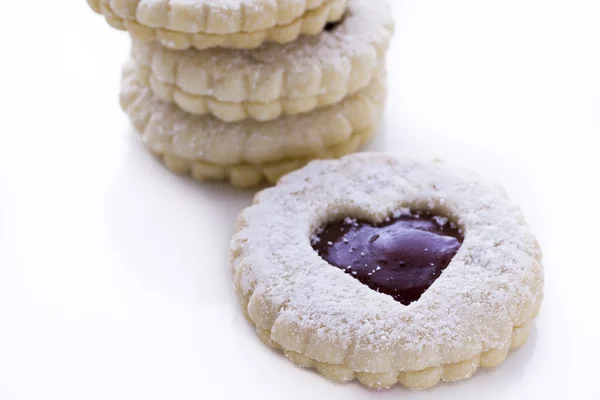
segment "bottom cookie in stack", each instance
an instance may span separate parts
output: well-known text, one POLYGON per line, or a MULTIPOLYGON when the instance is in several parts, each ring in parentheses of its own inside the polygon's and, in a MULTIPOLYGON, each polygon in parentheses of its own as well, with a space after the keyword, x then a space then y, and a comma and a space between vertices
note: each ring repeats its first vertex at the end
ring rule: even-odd
POLYGON ((177 173, 188 174, 199 180, 229 180, 234 186, 249 187, 258 185, 265 181, 275 183, 282 175, 300 168, 314 159, 338 158, 356 151, 376 133, 384 109, 386 97, 385 73, 379 74, 369 86, 335 105, 297 116, 287 116, 268 122, 260 122, 249 120, 233 123, 227 123, 210 116, 199 116, 186 113, 175 105, 163 102, 139 79, 139 66, 131 62, 124 67, 120 100, 121 104, 149 151, 161 159, 167 167, 177 173))

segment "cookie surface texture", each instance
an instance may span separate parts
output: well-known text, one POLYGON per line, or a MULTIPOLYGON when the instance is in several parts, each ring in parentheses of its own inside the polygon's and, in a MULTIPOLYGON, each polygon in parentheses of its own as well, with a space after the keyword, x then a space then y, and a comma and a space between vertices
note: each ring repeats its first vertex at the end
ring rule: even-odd
POLYGON ((136 79, 135 67, 130 63, 124 68, 121 95, 121 105, 140 135, 149 151, 163 158, 167 166, 176 172, 189 173, 199 180, 230 180, 235 186, 253 186, 265 180, 273 183, 283 174, 302 166, 312 159, 339 157, 355 151, 376 132, 385 105, 386 93, 384 75, 374 80, 369 86, 338 104, 298 116, 289 116, 267 122, 246 121, 235 123, 226 123, 210 116, 198 116, 189 114, 181 110, 175 105, 162 102, 142 83, 136 79))
POLYGON ((543 273, 541 250, 518 208, 511 204, 503 190, 471 173, 452 169, 441 161, 426 162, 374 153, 361 153, 335 160, 317 161, 280 179, 278 185, 257 194, 253 205, 240 213, 230 248, 230 261, 236 291, 245 315, 256 327, 258 336, 271 347, 281 349, 292 362, 303 367, 313 367, 326 377, 342 383, 356 379, 368 388, 382 389, 398 383, 411 388, 429 388, 441 381, 454 381, 471 377, 479 367, 494 367, 502 363, 510 350, 526 343, 543 297, 543 273), (312 248, 324 226, 340 221, 363 221, 374 226, 384 226, 407 211, 439 216, 433 220, 449 224, 462 233, 462 244, 441 275, 417 300, 405 305, 363 284, 346 271, 331 265, 312 248))
POLYGON ((282 114, 296 114, 310 111, 314 108, 333 104, 369 85, 373 78, 383 67, 386 52, 393 33, 393 20, 384 1, 350 0, 348 13, 340 25, 315 37, 305 37, 286 45, 266 45, 251 51, 230 51, 222 49, 172 51, 157 44, 133 40, 132 59, 147 69, 155 88, 164 88, 166 97, 171 97, 189 112, 204 113, 202 106, 208 102, 232 107, 238 104, 246 117, 262 120, 277 118, 282 114))
POLYGON ((285 43, 292 42, 302 35, 316 35, 322 32, 327 23, 338 21, 344 16, 348 0, 195 0, 191 1, 175 0, 87 0, 90 7, 99 14, 103 15, 108 23, 116 29, 129 31, 133 38, 148 41, 157 41, 163 46, 178 50, 194 47, 200 49, 216 47, 247 49, 255 48, 266 42, 285 43))

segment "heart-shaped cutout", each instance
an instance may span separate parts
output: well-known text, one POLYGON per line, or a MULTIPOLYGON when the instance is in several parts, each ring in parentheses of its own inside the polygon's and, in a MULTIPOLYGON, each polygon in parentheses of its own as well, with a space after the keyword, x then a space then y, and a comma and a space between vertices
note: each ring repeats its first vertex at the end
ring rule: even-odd
POLYGON ((458 251, 463 241, 462 232, 446 218, 423 212, 405 212, 378 225, 348 218, 334 222, 324 227, 313 237, 312 246, 323 259, 333 266, 339 268, 373 290, 392 296, 397 301, 406 305, 418 300, 422 295, 440 276, 442 272, 449 264, 458 251))

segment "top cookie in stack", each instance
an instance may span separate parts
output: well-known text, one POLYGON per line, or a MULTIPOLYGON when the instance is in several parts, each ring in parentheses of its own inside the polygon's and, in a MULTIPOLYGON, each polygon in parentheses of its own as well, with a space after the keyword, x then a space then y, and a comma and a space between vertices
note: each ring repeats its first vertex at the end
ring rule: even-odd
POLYGON ((124 68, 121 98, 121 104, 149 150, 161 158, 169 168, 179 173, 189 173, 198 180, 228 180, 236 186, 254 186, 265 180, 274 183, 280 176, 305 164, 313 159, 339 157, 355 151, 376 132, 385 105, 386 89, 385 57, 394 26, 386 0, 88 0, 93 8, 105 15, 111 25, 129 30, 133 38, 132 59, 124 68))
POLYGON ((118 29, 128 30, 134 38, 147 41, 156 40, 166 47, 181 50, 193 47, 200 49, 219 47, 242 49, 256 48, 265 42, 288 43, 295 40, 301 35, 318 35, 327 23, 337 21, 342 18, 346 7, 347 0, 87 0, 91 7, 98 13, 103 14, 110 25, 118 29))

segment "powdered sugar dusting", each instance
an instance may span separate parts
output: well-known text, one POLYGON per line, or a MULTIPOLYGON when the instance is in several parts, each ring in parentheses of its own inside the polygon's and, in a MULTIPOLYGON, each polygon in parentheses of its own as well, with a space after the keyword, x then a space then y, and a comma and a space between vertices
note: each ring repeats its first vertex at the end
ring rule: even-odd
POLYGON ((445 217, 438 216, 434 216, 433 218, 434 220, 439 226, 444 227, 449 221, 449 219, 445 217))

